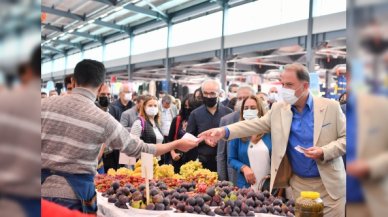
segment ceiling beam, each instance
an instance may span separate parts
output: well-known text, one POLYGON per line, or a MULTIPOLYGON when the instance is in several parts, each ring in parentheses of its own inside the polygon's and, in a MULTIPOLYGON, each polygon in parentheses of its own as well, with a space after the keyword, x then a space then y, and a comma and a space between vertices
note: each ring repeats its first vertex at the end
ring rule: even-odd
POLYGON ((69 41, 64 40, 60 40, 56 39, 58 40, 51 40, 52 43, 56 44, 60 44, 69 46, 80 49, 80 50, 82 49, 81 44, 77 43, 72 43, 69 41))
POLYGON ((52 25, 49 23, 45 24, 42 24, 44 27, 46 29, 59 32, 64 32, 64 26, 58 26, 52 25))
POLYGON ((45 45, 40 47, 42 48, 41 49, 52 51, 52 52, 60 54, 65 54, 65 52, 59 49, 57 49, 53 47, 45 45))
POLYGON ((79 32, 75 31, 69 32, 70 31, 66 32, 66 30, 62 27, 60 27, 49 24, 44 24, 44 28, 59 32, 65 32, 69 34, 71 34, 82 37, 96 41, 102 42, 102 38, 101 36, 93 35, 90 34, 85 32, 79 32))
POLYGON ((117 0, 95 0, 93 1, 99 2, 105 4, 114 6, 117 5, 117 0))
POLYGON ((96 41, 102 42, 102 38, 101 36, 93 35, 90 34, 85 32, 79 32, 75 31, 73 32, 69 32, 67 33, 82 37, 96 41))
POLYGON ((127 26, 123 25, 119 25, 114 23, 102 21, 101 19, 96 19, 94 22, 94 24, 102 26, 116 30, 124 32, 128 32, 129 30, 129 28, 127 26))
POLYGON ((148 0, 142 0, 145 2, 155 11, 157 12, 162 16, 167 18, 168 16, 167 14, 163 12, 148 0))
MULTIPOLYGON (((134 4, 131 3, 126 5, 122 8, 138 13, 143 14, 150 17, 163 20, 166 22, 168 21, 168 17, 164 14, 160 14, 159 12, 149 9, 137 6, 134 4)), ((95 1, 106 4, 112 6, 116 5, 112 3, 111 0, 93 0, 95 1)))
POLYGON ((67 18, 81 21, 85 21, 86 20, 86 16, 78 15, 80 14, 71 13, 69 9, 69 11, 64 11, 56 9, 53 7, 49 7, 42 5, 41 7, 41 11, 44 12, 55 15, 62 17, 66 17, 67 18))
POLYGON ((137 6, 133 4, 129 4, 124 6, 125 9, 138 13, 140 13, 153 18, 164 20, 166 22, 168 21, 168 17, 162 15, 155 11, 145 8, 137 6))

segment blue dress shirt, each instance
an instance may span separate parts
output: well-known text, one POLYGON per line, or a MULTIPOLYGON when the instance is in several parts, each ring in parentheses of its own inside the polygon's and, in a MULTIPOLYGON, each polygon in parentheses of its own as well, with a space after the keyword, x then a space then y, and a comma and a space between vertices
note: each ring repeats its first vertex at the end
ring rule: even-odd
POLYGON ((314 127, 314 116, 313 99, 310 93, 306 103, 306 105, 300 114, 293 105, 291 108, 293 114, 291 126, 288 143, 287 150, 286 152, 290 161, 291 166, 294 174, 304 178, 315 178, 320 176, 316 162, 314 159, 307 158, 303 153, 298 152, 295 148, 298 145, 304 148, 308 148, 313 147, 314 127))

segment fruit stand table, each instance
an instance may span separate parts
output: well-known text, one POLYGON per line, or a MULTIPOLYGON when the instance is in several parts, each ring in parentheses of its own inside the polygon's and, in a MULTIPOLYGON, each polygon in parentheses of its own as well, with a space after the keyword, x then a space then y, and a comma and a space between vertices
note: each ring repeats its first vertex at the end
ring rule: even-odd
MULTIPOLYGON (((176 213, 173 211, 150 211, 146 210, 136 209, 129 207, 129 209, 121 209, 117 207, 112 203, 108 203, 107 198, 101 196, 101 193, 97 193, 98 211, 97 215, 103 217, 119 217, 123 216, 140 217, 205 217, 208 215, 203 215, 184 213, 176 213)), ((256 217, 274 217, 277 215, 264 214, 260 214, 256 213, 256 217)))

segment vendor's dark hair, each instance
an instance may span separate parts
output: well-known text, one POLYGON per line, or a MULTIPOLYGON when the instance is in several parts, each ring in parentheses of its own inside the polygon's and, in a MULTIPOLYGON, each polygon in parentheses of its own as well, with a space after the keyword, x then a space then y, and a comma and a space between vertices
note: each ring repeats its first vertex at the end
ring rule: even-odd
POLYGON ((101 62, 94 60, 88 59, 84 59, 86 60, 83 60, 77 64, 74 70, 74 79, 77 84, 77 85, 81 86, 92 87, 97 87, 104 83, 106 74, 106 71, 104 66, 101 62))

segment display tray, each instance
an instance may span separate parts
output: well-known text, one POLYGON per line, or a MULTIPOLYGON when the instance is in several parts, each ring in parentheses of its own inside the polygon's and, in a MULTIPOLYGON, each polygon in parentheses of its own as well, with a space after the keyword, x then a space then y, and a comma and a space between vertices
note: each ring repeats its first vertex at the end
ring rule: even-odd
MULTIPOLYGON (((204 215, 185 213, 175 213, 174 210, 160 211, 154 211, 139 209, 137 209, 130 207, 127 209, 121 209, 117 207, 112 203, 109 203, 107 198, 103 197, 98 191, 97 196, 97 201, 98 209, 97 216, 102 217, 119 217, 123 216, 140 217, 148 217, 146 216, 153 217, 205 217, 208 215, 204 215)), ((264 214, 260 214, 256 213, 255 216, 258 217, 275 217, 278 215, 264 214)), ((211 207, 213 211, 217 207, 211 207)), ((217 215, 215 216, 219 217, 221 216, 217 215)))

